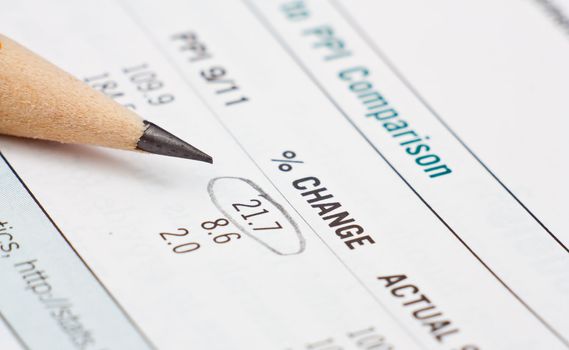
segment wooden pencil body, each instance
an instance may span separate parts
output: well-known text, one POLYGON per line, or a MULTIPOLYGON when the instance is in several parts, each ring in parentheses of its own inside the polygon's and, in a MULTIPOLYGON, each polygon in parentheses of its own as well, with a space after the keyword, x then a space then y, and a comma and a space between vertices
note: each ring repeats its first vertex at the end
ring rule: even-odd
POLYGON ((18 136, 51 140, 67 143, 91 144, 123 149, 134 149, 145 127, 141 118, 134 113, 105 96, 17 43, 0 34, 0 133, 18 136))

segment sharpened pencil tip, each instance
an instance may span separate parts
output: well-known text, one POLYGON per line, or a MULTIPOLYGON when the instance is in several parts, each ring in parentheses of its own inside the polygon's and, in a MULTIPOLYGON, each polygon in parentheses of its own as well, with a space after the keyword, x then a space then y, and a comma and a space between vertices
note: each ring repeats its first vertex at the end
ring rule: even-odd
POLYGON ((213 160, 212 157, 161 128, 154 124, 145 120, 144 123, 146 127, 142 135, 137 144, 137 149, 147 152, 157 154, 169 156, 189 159, 201 161, 212 164, 213 160))

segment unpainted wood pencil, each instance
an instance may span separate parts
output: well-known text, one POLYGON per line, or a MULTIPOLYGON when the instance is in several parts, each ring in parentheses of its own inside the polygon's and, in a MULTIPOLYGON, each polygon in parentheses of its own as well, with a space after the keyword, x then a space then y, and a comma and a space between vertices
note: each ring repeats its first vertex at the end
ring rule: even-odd
POLYGON ((152 123, 144 120, 135 113, 121 105, 12 40, 0 34, 0 134, 78 144, 89 144, 127 150, 136 150, 165 155, 198 160, 211 163, 213 158, 152 123))

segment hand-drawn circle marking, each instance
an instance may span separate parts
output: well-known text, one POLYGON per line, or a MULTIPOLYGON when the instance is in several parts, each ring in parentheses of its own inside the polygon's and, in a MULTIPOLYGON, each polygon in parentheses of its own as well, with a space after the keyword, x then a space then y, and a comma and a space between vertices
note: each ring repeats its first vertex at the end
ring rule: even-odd
POLYGON ((276 254, 281 255, 294 255, 302 253, 305 248, 305 240, 297 224, 283 207, 273 199, 259 186, 249 179, 237 177, 217 177, 210 180, 207 187, 207 190, 211 200, 218 210, 234 225, 243 233, 276 254), (295 235, 298 242, 298 250, 287 253, 279 251, 278 249, 273 247, 250 231, 233 218, 231 214, 227 212, 219 202, 214 189, 215 185, 218 180, 227 180, 229 179, 244 182, 256 191, 259 195, 270 203, 284 216, 294 229, 295 235))

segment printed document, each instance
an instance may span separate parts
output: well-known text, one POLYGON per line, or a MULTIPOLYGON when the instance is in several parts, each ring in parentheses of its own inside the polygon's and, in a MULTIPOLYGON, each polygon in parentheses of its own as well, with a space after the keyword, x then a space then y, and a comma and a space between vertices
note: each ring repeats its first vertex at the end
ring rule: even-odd
POLYGON ((193 0, 3 1, 0 14, 3 33, 60 66, 97 90, 213 156, 214 164, 87 146, 0 137, 0 349, 221 349, 336 350, 440 349, 445 350, 526 349, 569 349, 569 168, 567 160, 569 120, 569 4, 563 0, 447 1, 284 0, 204 1, 193 0))

